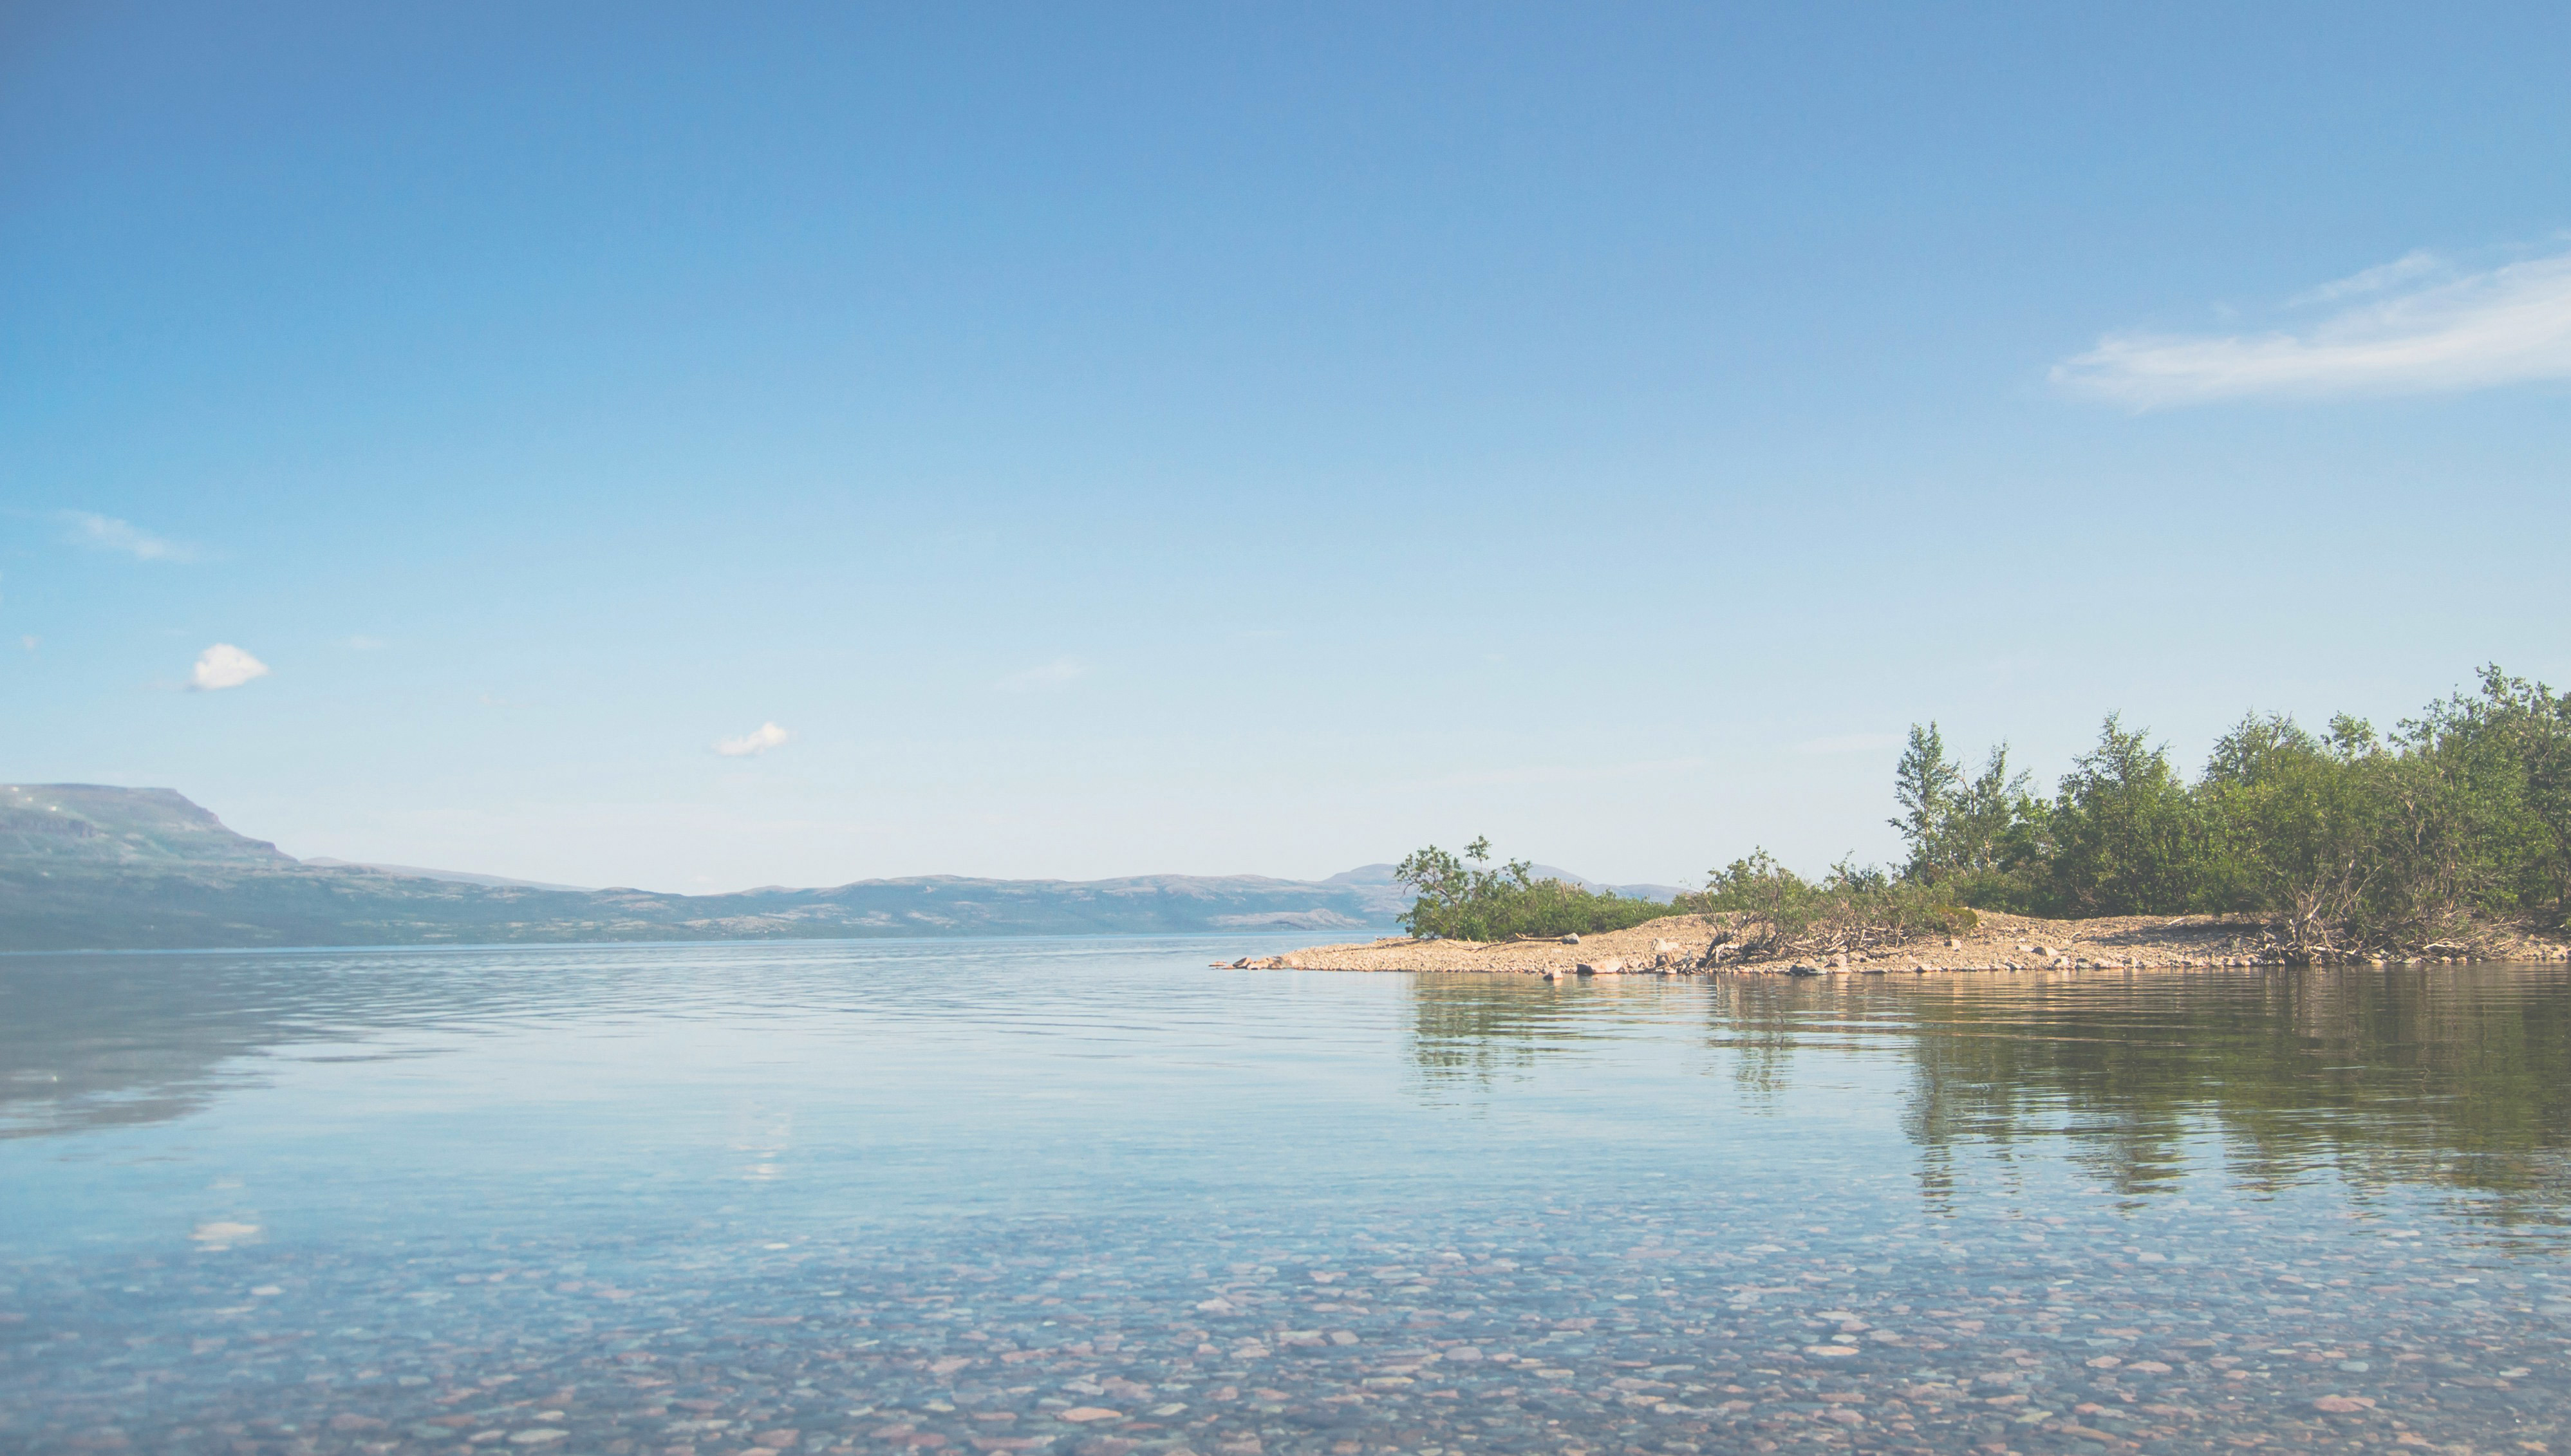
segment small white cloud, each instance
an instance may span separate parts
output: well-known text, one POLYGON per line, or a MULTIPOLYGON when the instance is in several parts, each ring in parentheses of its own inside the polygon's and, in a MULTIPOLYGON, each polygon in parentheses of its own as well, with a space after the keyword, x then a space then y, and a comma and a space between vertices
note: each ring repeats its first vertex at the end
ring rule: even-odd
POLYGON ((195 665, 189 685, 192 691, 216 691, 236 688, 268 674, 269 668, 245 651, 233 645, 218 643, 205 650, 195 665))
POLYGON ((2257 397, 2310 399, 2469 390, 2530 381, 2571 379, 2571 252, 2531 259, 2476 273, 2451 274, 2430 254, 2417 253, 2302 294, 2302 301, 2353 301, 2300 333, 2282 331, 2256 335, 2109 334, 2092 350, 2055 365, 2050 380, 2064 390, 2141 409, 2257 397))
POLYGON ((385 640, 365 635, 355 635, 346 640, 346 646, 352 650, 364 652, 380 651, 387 646, 385 640))
POLYGON ((1902 744, 1905 740, 1903 734, 1884 732, 1858 732, 1826 736, 1807 740, 1797 745, 1796 751, 1807 754, 1838 754, 1873 750, 1902 744))
POLYGON ((1024 693, 1059 688, 1086 676, 1090 670, 1087 665, 1076 659, 1064 657, 1002 678, 995 686, 999 691, 1024 693))
POLYGON ((128 554, 141 561, 187 562, 197 559, 199 552, 195 546, 150 534, 126 521, 90 512, 62 511, 56 515, 69 526, 73 541, 91 548, 128 554))
POLYGON ((747 756, 761 754, 787 741, 792 734, 772 722, 768 722, 753 731, 740 736, 720 739, 713 745, 716 752, 726 756, 747 756))
POLYGON ((24 635, 20 640, 22 648, 29 653, 36 652, 40 645, 40 639, 35 635, 24 635))

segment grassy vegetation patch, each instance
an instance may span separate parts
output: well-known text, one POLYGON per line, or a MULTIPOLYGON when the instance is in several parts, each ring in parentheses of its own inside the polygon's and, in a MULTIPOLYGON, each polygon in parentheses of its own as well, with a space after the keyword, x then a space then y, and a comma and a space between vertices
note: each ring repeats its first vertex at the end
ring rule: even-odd
POLYGON ((1486 942, 1604 932, 1628 928, 1674 912, 1669 905, 1653 900, 1588 889, 1557 878, 1533 879, 1529 862, 1512 860, 1491 869, 1488 839, 1475 838, 1461 858, 1432 845, 1408 855, 1396 867, 1395 878, 1415 891, 1417 899, 1400 921, 1412 935, 1486 942))
POLYGON ((1975 771, 1951 758, 1935 723, 1913 727, 1894 775, 1895 818, 1909 855, 1897 869, 1841 863, 1808 880, 1758 849, 1710 875, 1706 887, 1669 905, 1532 876, 1524 860, 1490 867, 1488 841, 1477 838, 1461 859, 1431 845, 1403 860, 1396 873, 1418 896, 1403 922, 1414 934, 1487 941, 1623 929, 1666 913, 1738 912, 1745 955, 1857 951, 1971 929, 1975 907, 2053 918, 2240 912, 2266 919, 2276 949, 2297 956, 2464 950, 2502 932, 2561 932, 2571 918, 2571 698, 2490 667, 2473 693, 2453 695, 2385 733, 2342 714, 2316 734, 2283 714, 2249 714, 2224 737, 2192 780, 2149 735, 2113 715, 2049 797, 2037 795, 2000 744, 1975 771))

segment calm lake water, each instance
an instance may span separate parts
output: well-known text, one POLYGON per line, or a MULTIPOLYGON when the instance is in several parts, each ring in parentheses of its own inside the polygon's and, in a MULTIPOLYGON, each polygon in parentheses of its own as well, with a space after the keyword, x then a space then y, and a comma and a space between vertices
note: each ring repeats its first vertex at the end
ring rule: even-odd
POLYGON ((2571 972, 2562 967, 1597 982, 1207 970, 1234 940, 793 944, 0 958, 0 1450, 250 1453, 367 1451, 1180 1453, 1720 1452, 1788 1448, 2190 1451, 2267 1445, 2571 1450, 2571 972))

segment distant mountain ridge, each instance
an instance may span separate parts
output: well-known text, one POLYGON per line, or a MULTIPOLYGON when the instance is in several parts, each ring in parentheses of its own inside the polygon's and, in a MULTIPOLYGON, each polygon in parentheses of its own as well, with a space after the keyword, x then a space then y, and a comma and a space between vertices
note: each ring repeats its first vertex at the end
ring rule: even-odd
POLYGON ((1093 881, 1003 880, 937 875, 863 881, 817 889, 769 888, 731 894, 677 895, 628 888, 574 889, 450 871, 294 859, 267 842, 249 838, 172 789, 76 784, 0 785, 0 951, 949 935, 1226 932, 1276 929, 1349 935, 1389 931, 1408 900, 1383 866, 1369 866, 1322 883, 1245 876, 1154 875, 1093 881))
MULTIPOLYGON (((587 889, 458 871, 326 859, 296 860, 270 842, 248 838, 173 789, 83 784, 0 785, 0 951, 1091 933, 1131 934, 1286 930, 1346 936, 1391 932, 1411 899, 1387 863, 1365 865, 1315 882, 1253 876, 1146 875, 1092 881, 1006 880, 939 875, 863 880, 828 888, 769 887, 727 894, 677 895, 626 888, 587 889)), ((1669 886, 1616 886, 1619 892, 1667 899, 1669 886)), ((1593 884, 1565 871, 1539 866, 1536 874, 1593 884)))
POLYGON ((586 892, 593 892, 596 887, 534 881, 481 873, 440 869, 391 863, 351 861, 324 856, 313 856, 300 861, 308 866, 376 871, 398 877, 427 879, 490 886, 586 892))

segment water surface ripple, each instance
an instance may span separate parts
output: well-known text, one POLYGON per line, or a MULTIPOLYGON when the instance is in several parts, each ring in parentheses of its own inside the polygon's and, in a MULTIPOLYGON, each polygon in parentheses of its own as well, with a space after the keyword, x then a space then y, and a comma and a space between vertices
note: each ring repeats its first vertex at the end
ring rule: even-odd
POLYGON ((2570 1450, 2571 967, 1596 982, 1207 970, 1246 943, 1091 939, 0 957, 0 1450, 224 1453, 1028 1451, 1098 1456, 1779 1450, 2190 1451, 2280 1445, 2570 1450))

